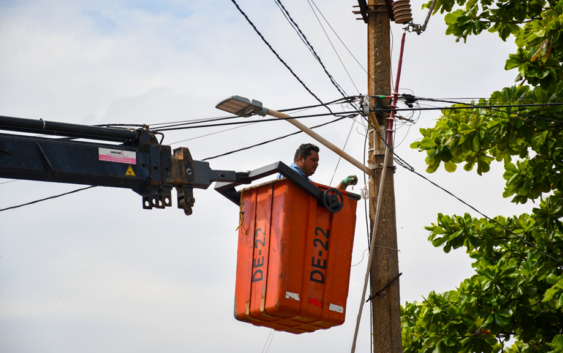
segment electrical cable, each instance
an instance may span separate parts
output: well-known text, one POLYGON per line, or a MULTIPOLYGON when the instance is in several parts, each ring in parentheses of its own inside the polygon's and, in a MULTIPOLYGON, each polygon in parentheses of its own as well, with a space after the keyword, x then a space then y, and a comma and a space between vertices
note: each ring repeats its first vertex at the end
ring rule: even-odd
POLYGON ((311 3, 311 0, 307 0, 310 7, 318 22, 326 36, 334 51, 342 65, 350 80, 358 93, 359 94, 360 92, 351 76, 336 49, 320 20, 315 11, 311 3))
MULTIPOLYGON (((367 239, 368 250, 369 252, 371 242, 370 237, 369 217, 368 213, 368 209, 367 207, 369 198, 364 198, 364 206, 366 227, 367 239)), ((367 161, 366 156, 367 145, 369 134, 369 130, 366 125, 366 131, 364 141, 363 156, 363 160, 364 164, 367 161)), ((373 327, 373 301, 369 301, 370 309, 370 328, 373 327)), ((370 333, 370 353, 374 353, 373 352, 374 345, 372 341, 372 336, 370 333)), ((366 181, 366 175, 367 174, 363 173, 364 183, 364 189, 369 181, 366 181)), ((370 298, 372 295, 372 290, 371 285, 369 289, 370 293, 370 298)), ((371 181, 371 176, 370 179, 371 181)))
MULTIPOLYGON (((344 145, 342 149, 342 151, 344 151, 346 147, 350 136, 354 126, 355 122, 356 121, 352 121, 352 125, 351 126, 344 145)), ((342 156, 339 156, 339 158, 329 185, 332 185, 333 180, 337 170, 340 162, 342 158, 342 156)))
POLYGON ((307 43, 304 38, 300 35, 298 30, 292 22, 288 16, 288 14, 286 14, 282 8, 279 3, 274 0, 275 3, 278 7, 282 13, 282 14, 288 22, 293 29, 297 34, 299 38, 316 60, 315 52, 311 49, 311 47, 307 45, 307 43))
MULTIPOLYGON (((160 126, 154 131, 158 131, 162 129, 181 126, 199 124, 197 123, 207 122, 222 121, 226 120, 246 118, 235 115, 230 115, 228 116, 199 119, 181 121, 174 123, 169 123, 164 126, 160 126)), ((360 96, 351 96, 349 97, 345 97, 326 103, 315 105, 294 108, 278 110, 280 112, 286 112, 291 111, 304 110, 316 107, 325 106, 336 104, 344 100, 351 100, 355 99, 360 96)), ((324 114, 327 115, 332 115, 330 114, 324 114)))
POLYGON ((291 111, 300 110, 308 108, 313 108, 322 106, 327 105, 337 104, 342 101, 351 100, 357 99, 358 98, 362 96, 356 95, 355 96, 351 96, 339 98, 335 100, 326 103, 320 104, 307 106, 295 108, 287 109, 281 109, 276 111, 283 112, 287 112, 291 111))
POLYGON ((416 98, 422 100, 434 101, 446 103, 457 104, 464 104, 474 108, 480 109, 481 108, 497 111, 509 114, 513 114, 522 117, 534 119, 541 120, 563 124, 563 121, 559 121, 533 116, 511 112, 510 113, 496 108, 497 107, 516 107, 539 106, 563 105, 563 103, 551 103, 529 104, 510 105, 484 106, 467 103, 456 102, 454 101, 442 100, 427 98, 416 98))
POLYGON ((401 141, 401 142, 394 146, 396 147, 393 148, 396 148, 400 146, 406 139, 410 131, 410 129, 412 125, 408 125, 408 129, 407 132, 406 132, 404 137, 401 141))
POLYGON ((349 111, 347 112, 327 113, 307 115, 305 116, 301 116, 285 118, 280 118, 260 120, 256 120, 236 122, 217 124, 204 125, 190 126, 185 127, 169 128, 157 130, 157 132, 164 131, 169 131, 189 129, 197 128, 212 127, 220 126, 237 125, 251 123, 256 123, 278 121, 304 118, 318 117, 331 115, 334 116, 340 116, 340 114, 358 114, 354 111, 349 111))
POLYGON ((395 153, 394 148, 391 148, 383 138, 380 133, 371 123, 368 119, 366 119, 374 131, 376 131, 382 140, 382 141, 393 154, 395 162, 400 166, 424 179, 440 189, 450 195, 476 212, 490 221, 497 224, 506 231, 515 236, 525 243, 538 251, 544 255, 550 258, 560 264, 563 264, 563 261, 559 260, 545 252, 541 250, 536 246, 532 243, 529 242, 519 235, 507 228, 499 222, 483 213, 451 192, 432 181, 421 174, 415 171, 415 168, 410 165, 399 156, 395 153))
POLYGON ((206 123, 218 121, 222 121, 236 119, 241 119, 242 117, 234 115, 230 116, 220 117, 215 118, 203 119, 195 121, 182 122, 175 124, 171 124, 157 127, 153 130, 151 131, 165 131, 162 129, 168 129, 176 127, 187 126, 204 123, 206 123))
MULTIPOLYGON (((203 161, 209 160, 232 154, 255 147, 259 146, 285 138, 297 134, 302 133, 302 131, 298 131, 296 132, 257 144, 236 150, 232 151, 219 155, 203 159, 203 161)), ((67 195, 81 191, 96 187, 97 186, 91 186, 84 188, 75 190, 65 193, 23 204, 2 209, 0 209, 0 212, 25 206, 34 204, 40 202, 67 195)), ((311 129, 320 127, 342 120, 342 119, 355 117, 357 115, 350 115, 348 116, 343 116, 328 122, 318 125, 311 127, 311 129)), ((4 182, 7 183, 14 181, 4 182)))
MULTIPOLYGON (((302 39, 302 40, 307 46, 310 50, 313 55, 318 61, 329 78, 331 82, 337 89, 342 96, 346 98, 347 94, 343 88, 339 85, 333 77, 328 71, 320 58, 317 54, 313 47, 309 42, 306 37, 297 24, 292 18, 289 13, 281 2, 281 0, 274 0, 286 18, 290 23, 294 29, 302 39)), ((352 103, 350 103, 359 114, 362 112, 352 103)))
POLYGON ((265 353, 265 350, 269 341, 270 341, 270 337, 271 337, 273 332, 274 332, 276 331, 272 329, 269 333, 267 337, 267 339, 261 353, 265 353))
POLYGON ((311 1, 317 10, 321 15, 325 21, 344 47, 345 47, 349 54, 353 57, 356 62, 374 83, 375 84, 377 84, 375 80, 372 76, 370 76, 368 72, 354 55, 346 45, 344 42, 325 17, 318 7, 314 1, 315 0, 311 0, 311 1))
POLYGON ((8 208, 0 209, 0 212, 18 208, 34 204, 56 198, 75 193, 89 189, 97 187, 98 186, 89 186, 84 188, 78 189, 72 191, 57 195, 52 196, 27 203, 9 207, 8 208))
MULTIPOLYGON (((556 101, 562 99, 563 97, 563 96, 551 96, 548 98, 543 98, 541 99, 537 97, 527 97, 523 99, 517 99, 518 100, 532 101, 541 102, 546 102, 554 100, 556 101)), ((449 100, 477 100, 484 99, 489 101, 490 97, 440 97, 438 98, 434 98, 432 99, 449 100)), ((515 99, 511 98, 496 98, 493 100, 498 101, 514 101, 515 99)))
MULTIPOLYGON (((529 104, 507 105, 494 105, 486 106, 464 107, 446 107, 424 108, 379 108, 369 110, 376 113, 396 111, 420 111, 443 110, 465 110, 477 108, 484 109, 496 110, 498 108, 521 107, 529 107, 552 106, 559 106, 563 105, 563 103, 542 103, 538 104, 529 104)), ((542 120, 562 124, 563 124, 563 121, 554 120, 527 115, 520 115, 527 118, 542 120)), ((509 113, 501 110, 497 110, 498 112, 509 113)), ((509 114, 519 115, 520 114, 514 113, 509 114)))
POLYGON ((250 123, 248 124, 239 126, 211 133, 183 140, 171 143, 168 145, 173 145, 179 143, 193 140, 208 136, 217 134, 228 131, 241 128, 244 127, 255 124, 256 123, 250 123))
POLYGON ((364 259, 365 255, 366 252, 369 251, 369 248, 366 248, 362 254, 362 256, 361 260, 357 263, 353 265, 351 265, 351 267, 355 267, 362 263, 364 259))
MULTIPOLYGON (((419 110, 466 110, 481 109, 481 108, 490 110, 494 112, 504 113, 504 114, 520 116, 520 117, 528 119, 533 119, 546 121, 551 122, 558 124, 563 124, 563 121, 559 121, 540 117, 521 114, 515 113, 493 108, 491 108, 495 106, 486 106, 472 105, 464 103, 453 103, 456 104, 462 104, 471 105, 468 107, 446 107, 444 108, 429 104, 421 104, 427 107, 433 107, 431 108, 422 108, 419 110)), ((510 105, 496 106, 497 107, 511 107, 534 106, 557 105, 562 105, 563 103, 549 103, 545 104, 530 104, 510 105)), ((498 114, 489 114, 480 112, 479 115, 489 117, 498 118, 502 118, 502 116, 498 114)), ((417 103, 418 107, 421 105, 417 103)))
POLYGON ((15 179, 17 180, 13 180, 5 182, 0 183, 0 185, 11 183, 18 181, 20 181, 20 179, 15 179))
MULTIPOLYGON (((528 245, 534 248, 548 257, 559 263, 563 263, 559 260, 536 247, 534 244, 527 241, 522 237, 505 227, 500 223, 481 212, 449 191, 422 175, 416 172, 414 168, 395 153, 394 148, 390 147, 380 133, 372 124, 368 119, 364 117, 367 123, 381 137, 383 142, 390 150, 393 154, 395 162, 400 166, 408 170, 429 182, 452 196, 484 217, 500 226, 506 231, 514 235, 528 245)), ((75 190, 24 204, 1 209, 0 212, 25 206, 74 193, 92 188, 97 186, 90 186, 85 188, 75 190)), ((294 133, 283 136, 251 146, 216 156, 206 158, 203 160, 208 160, 231 154, 279 140, 303 132, 299 131, 294 133)), ((512 107, 535 106, 552 106, 563 105, 563 103, 548 103, 544 104, 522 104, 518 105, 494 106, 495 107, 512 107)), ((329 115, 331 114, 319 114, 321 115, 304 116, 300 117, 282 118, 245 122, 241 123, 250 123, 266 121, 277 121, 285 119, 291 119, 316 116, 329 115)), ((311 129, 327 125, 351 116, 342 116, 332 121, 312 127, 311 129)), ((429 110, 422 108, 416 109, 387 109, 387 111, 414 110, 429 110)), ((217 126, 237 124, 238 123, 229 123, 225 124, 220 124, 200 126, 195 127, 202 127, 217 126)), ((444 108, 432 108, 432 110, 440 109, 445 110, 455 108, 469 109, 465 107, 448 107, 444 108)), ((558 123, 563 123, 563 122, 539 118, 542 120, 546 120, 558 123)), ((488 108, 488 106, 474 106, 477 108, 488 108)), ((350 112, 341 112, 339 114, 352 113, 350 112)), ((526 116, 530 118, 537 118, 539 117, 526 116)), ((384 109, 378 109, 374 111, 381 111, 384 109)), ((5 184, 13 181, 2 183, 5 184)))
POLYGON ((298 32, 298 34, 302 39, 306 45, 310 50, 321 66, 329 78, 331 82, 337 89, 343 97, 346 97, 347 95, 344 90, 336 81, 326 68, 321 59, 315 50, 297 24, 293 19, 285 7, 281 2, 281 0, 274 0, 282 12, 285 13, 286 17, 291 24, 293 24, 293 28, 298 32))
POLYGON ((273 333, 270 339, 270 341, 266 350, 264 353, 267 353, 268 352, 272 342, 275 334, 276 332, 277 331, 273 330, 273 333))
MULTIPOLYGON (((563 105, 563 103, 541 103, 537 104, 529 104, 507 105, 476 106, 474 107, 443 107, 421 108, 422 107, 414 108, 378 108, 369 110, 376 113, 380 112, 403 111, 419 111, 442 110, 464 110, 478 108, 494 110, 497 108, 522 107, 560 106, 563 105)), ((353 114, 358 112, 345 111, 345 112, 317 114, 284 118, 246 121, 217 124, 200 125, 172 128, 165 128, 156 130, 156 132, 165 131, 169 131, 186 129, 234 125, 259 122, 266 122, 283 120, 305 118, 324 116, 331 115, 338 116, 338 114, 353 114)), ((516 115, 520 115, 527 118, 547 121, 557 123, 563 125, 563 121, 560 121, 528 115, 524 115, 515 113, 510 113, 516 115)), ((496 110, 500 112, 508 113, 504 111, 496 110)))
MULTIPOLYGON (((299 131, 282 136, 269 140, 256 144, 235 150, 218 155, 202 159, 202 161, 205 161, 221 157, 239 152, 263 145, 280 140, 288 137, 302 133, 303 131, 299 130, 299 131)), ((329 124, 334 123, 340 120, 351 117, 352 116, 343 116, 328 122, 318 125, 311 127, 313 129, 324 126, 329 124)))
POLYGON ((331 109, 322 102, 305 84, 294 72, 282 58, 279 55, 266 40, 262 34, 258 30, 256 27, 244 12, 239 6, 235 0, 231 0, 233 3, 251 26, 260 37, 263 41, 274 54, 278 59, 291 73, 301 84, 315 99, 332 113, 331 109))
MULTIPOLYGON (((507 228, 499 222, 491 218, 480 211, 474 207, 458 197, 449 191, 422 175, 417 172, 412 168, 411 172, 415 174, 429 182, 458 200, 459 201, 472 209, 490 221, 497 224, 506 231, 514 235, 528 245, 560 264, 563 264, 563 262, 545 252, 541 250, 532 243, 529 242, 522 237, 507 228)), ((409 169, 403 166, 404 168, 409 169)))
MULTIPOLYGON (((106 126, 104 127, 115 126, 125 127, 129 126, 142 127, 148 126, 152 127, 165 128, 176 126, 189 125, 199 123, 225 120, 241 118, 241 117, 233 115, 227 115, 225 116, 215 117, 195 119, 183 120, 171 122, 148 124, 107 124, 93 125, 96 126, 106 126)), ((339 98, 330 102, 314 105, 299 107, 283 109, 276 110, 280 112, 285 112, 308 109, 308 108, 323 107, 321 106, 336 104, 344 100, 350 100, 356 98, 360 96, 351 96, 339 98)))

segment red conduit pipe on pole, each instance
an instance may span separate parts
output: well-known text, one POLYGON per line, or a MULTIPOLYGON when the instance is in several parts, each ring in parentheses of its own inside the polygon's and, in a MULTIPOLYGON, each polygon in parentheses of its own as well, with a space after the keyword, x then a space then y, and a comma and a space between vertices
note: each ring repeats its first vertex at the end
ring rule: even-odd
MULTIPOLYGON (((402 36, 400 52, 395 87, 395 92, 393 92, 393 99, 391 107, 396 108, 397 101, 399 93, 398 90, 400 81, 402 66, 403 55, 404 47, 406 32, 404 32, 402 36)), ((387 144, 392 147, 393 145, 392 136, 393 138, 393 126, 395 119, 395 112, 396 111, 392 110, 389 119, 388 117, 389 122, 387 132, 387 144)))

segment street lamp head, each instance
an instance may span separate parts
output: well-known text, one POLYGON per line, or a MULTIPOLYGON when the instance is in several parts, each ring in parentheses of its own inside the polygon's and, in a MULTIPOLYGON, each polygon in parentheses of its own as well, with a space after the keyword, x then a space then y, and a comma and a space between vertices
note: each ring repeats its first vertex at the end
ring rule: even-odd
POLYGON ((257 114, 263 116, 267 115, 268 109, 263 107, 261 102, 254 100, 251 101, 247 98, 241 97, 236 95, 222 101, 216 105, 216 108, 239 116, 244 117, 249 117, 252 115, 257 114))

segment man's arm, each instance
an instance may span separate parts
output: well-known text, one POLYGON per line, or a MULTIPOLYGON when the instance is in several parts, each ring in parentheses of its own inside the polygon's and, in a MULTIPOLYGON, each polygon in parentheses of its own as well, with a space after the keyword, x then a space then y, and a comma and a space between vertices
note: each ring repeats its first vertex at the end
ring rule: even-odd
POLYGON ((358 179, 356 175, 350 175, 344 179, 338 184, 337 189, 342 190, 346 190, 347 186, 352 185, 356 185, 358 181, 358 179))

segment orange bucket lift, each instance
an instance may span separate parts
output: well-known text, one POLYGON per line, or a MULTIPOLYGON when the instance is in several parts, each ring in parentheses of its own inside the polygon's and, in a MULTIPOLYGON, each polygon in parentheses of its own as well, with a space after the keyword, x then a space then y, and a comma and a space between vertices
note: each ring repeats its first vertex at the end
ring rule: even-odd
POLYGON ((234 190, 235 183, 221 183, 216 186, 217 190, 241 206, 241 222, 239 227, 234 316, 237 320, 296 334, 325 329, 342 324, 345 319, 356 217, 356 208, 360 195, 334 189, 327 186, 310 182, 279 161, 272 165, 250 173, 255 179, 278 172, 287 177, 245 189, 240 192, 234 190))

